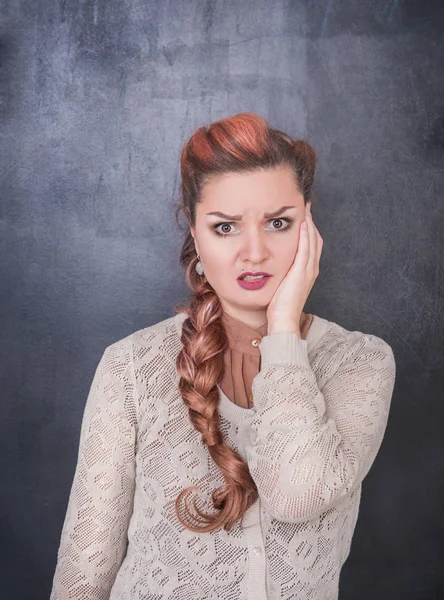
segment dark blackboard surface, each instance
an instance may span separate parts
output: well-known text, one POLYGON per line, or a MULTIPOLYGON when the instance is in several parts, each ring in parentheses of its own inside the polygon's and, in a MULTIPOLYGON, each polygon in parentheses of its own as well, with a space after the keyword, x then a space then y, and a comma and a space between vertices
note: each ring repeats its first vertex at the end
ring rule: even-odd
POLYGON ((172 305, 188 293, 178 261, 181 238, 171 211, 179 186, 178 158, 183 143, 198 126, 237 112, 256 111, 276 127, 309 139, 320 156, 315 187, 318 200, 312 214, 324 239, 321 272, 306 309, 349 328, 376 334, 392 345, 397 362, 397 378, 387 433, 376 461, 364 483, 360 514, 350 556, 341 574, 340 600, 432 600, 444 597, 442 562, 443 515, 444 282, 443 161, 444 133, 444 4, 439 1, 277 1, 148 2, 142 0, 81 2, 0 0, 0 119, 1 407, 1 467, 0 530, 2 551, 0 593, 1 600, 43 600, 49 597, 59 539, 76 461, 82 413, 95 367, 106 345, 173 314, 172 305))

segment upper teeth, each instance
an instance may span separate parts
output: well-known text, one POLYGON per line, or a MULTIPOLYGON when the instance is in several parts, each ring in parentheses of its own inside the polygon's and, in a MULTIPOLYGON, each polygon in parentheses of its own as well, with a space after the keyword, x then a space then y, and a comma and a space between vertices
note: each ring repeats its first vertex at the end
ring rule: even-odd
POLYGON ((260 279, 264 277, 264 275, 252 276, 248 275, 243 278, 243 279, 250 280, 255 280, 260 279))

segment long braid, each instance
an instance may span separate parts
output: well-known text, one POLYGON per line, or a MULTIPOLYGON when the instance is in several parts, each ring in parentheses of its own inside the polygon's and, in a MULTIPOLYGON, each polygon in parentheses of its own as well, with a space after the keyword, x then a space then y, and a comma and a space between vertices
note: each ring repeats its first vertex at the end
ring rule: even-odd
POLYGON ((179 513, 180 502, 185 498, 185 503, 195 486, 188 487, 180 493, 176 501, 176 513, 182 524, 191 530, 203 532, 210 531, 223 525, 226 530, 230 530, 238 518, 254 503, 258 496, 257 488, 249 472, 247 464, 238 453, 225 443, 220 432, 218 411, 219 393, 216 385, 223 376, 223 362, 221 358, 228 342, 222 322, 222 308, 219 298, 205 279, 197 285, 189 308, 179 307, 189 315, 183 322, 181 339, 183 346, 176 360, 176 367, 180 376, 179 389, 185 404, 189 410, 189 417, 192 424, 202 435, 202 442, 207 444, 209 453, 224 475, 225 485, 212 492, 213 507, 218 510, 218 514, 205 514, 194 504, 194 510, 200 517, 193 516, 187 509, 187 516, 197 525, 190 525, 184 522, 179 513))

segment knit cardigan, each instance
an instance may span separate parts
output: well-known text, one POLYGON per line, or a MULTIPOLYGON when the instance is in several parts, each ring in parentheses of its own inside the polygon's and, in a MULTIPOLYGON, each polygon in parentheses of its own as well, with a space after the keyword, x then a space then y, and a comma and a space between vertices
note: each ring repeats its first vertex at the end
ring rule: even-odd
POLYGON ((179 491, 195 484, 197 507, 212 513, 211 492, 225 483, 222 475, 192 424, 178 389, 179 376, 174 362, 181 347, 181 328, 186 313, 180 313, 134 333, 106 347, 96 369, 83 414, 77 463, 62 531, 50 600, 198 600, 209 599, 238 600, 337 600, 341 568, 348 557, 359 510, 362 482, 374 462, 385 432, 395 380, 395 362, 392 348, 378 336, 346 329, 315 314, 305 341, 293 332, 281 332, 264 336, 260 343, 261 367, 253 382, 254 407, 246 409, 235 404, 217 387, 220 399, 218 409, 220 428, 226 442, 246 460, 260 496, 229 532, 221 528, 209 533, 197 533, 182 527, 173 509, 179 491))

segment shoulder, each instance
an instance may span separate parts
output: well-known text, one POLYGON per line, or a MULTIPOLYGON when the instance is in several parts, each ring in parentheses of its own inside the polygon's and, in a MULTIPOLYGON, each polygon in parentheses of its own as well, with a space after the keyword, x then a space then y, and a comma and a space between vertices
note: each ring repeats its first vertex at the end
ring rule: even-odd
POLYGON ((169 382, 174 380, 176 376, 176 358, 181 346, 180 337, 177 326, 177 314, 145 327, 138 329, 111 343, 105 348, 97 369, 97 380, 109 385, 111 381, 116 390, 121 390, 120 398, 125 399, 125 410, 136 415, 137 422, 141 423, 144 417, 154 406, 156 390, 160 387, 164 391, 166 382, 169 389, 169 382))
POLYGON ((107 349, 111 349, 114 351, 121 351, 128 350, 129 347, 147 347, 156 343, 160 343, 172 336, 173 337, 177 336, 177 332, 176 317, 179 315, 174 315, 140 329, 134 331, 110 344, 107 349))
POLYGON ((183 313, 179 313, 132 332, 110 344, 105 350, 105 354, 119 357, 127 363, 131 363, 136 375, 146 376, 168 366, 175 366, 176 357, 181 347, 180 334, 180 327, 186 315, 183 313))
POLYGON ((396 365, 393 349, 389 343, 378 335, 356 329, 347 328, 336 322, 316 316, 313 323, 317 322, 315 333, 317 337, 315 349, 315 353, 325 369, 331 372, 335 370, 345 363, 352 363, 358 367, 358 363, 376 364, 389 370, 394 377, 396 365))

